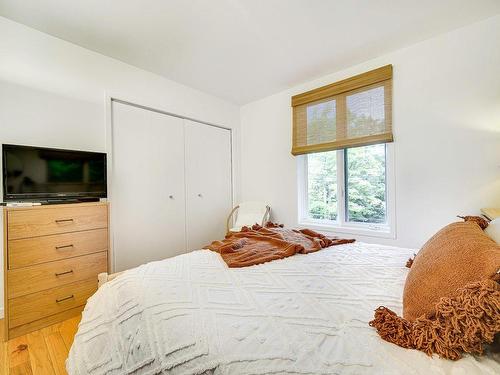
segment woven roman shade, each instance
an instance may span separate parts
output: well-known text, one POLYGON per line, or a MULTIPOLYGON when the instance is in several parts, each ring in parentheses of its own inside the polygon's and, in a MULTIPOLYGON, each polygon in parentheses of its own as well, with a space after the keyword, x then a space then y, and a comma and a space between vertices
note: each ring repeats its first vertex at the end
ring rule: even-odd
POLYGON ((293 96, 291 102, 293 109, 293 133, 292 154, 296 155, 341 149, 389 142, 393 142, 392 125, 392 64, 377 69, 297 95, 293 96))

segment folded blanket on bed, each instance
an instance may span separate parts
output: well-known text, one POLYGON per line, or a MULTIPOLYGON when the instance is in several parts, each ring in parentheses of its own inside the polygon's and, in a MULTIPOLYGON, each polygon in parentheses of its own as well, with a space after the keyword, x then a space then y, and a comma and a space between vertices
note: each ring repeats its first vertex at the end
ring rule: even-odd
POLYGON ((336 237, 330 238, 309 229, 285 229, 282 225, 278 225, 273 223, 267 223, 265 227, 256 224, 252 227, 243 227, 240 232, 231 232, 227 234, 225 239, 221 241, 215 241, 203 248, 218 252, 226 263, 231 268, 237 268, 250 266, 288 257, 300 253, 304 254, 314 252, 326 247, 354 242, 354 239, 341 239, 336 237))

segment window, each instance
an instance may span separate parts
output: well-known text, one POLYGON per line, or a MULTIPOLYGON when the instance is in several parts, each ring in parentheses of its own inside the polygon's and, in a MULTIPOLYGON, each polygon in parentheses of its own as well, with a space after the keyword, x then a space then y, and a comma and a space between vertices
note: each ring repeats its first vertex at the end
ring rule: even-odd
POLYGON ((392 66, 389 65, 292 97, 293 117, 293 132, 292 154, 298 156, 299 174, 300 223, 312 226, 320 226, 325 229, 335 227, 337 232, 356 233, 390 237, 394 237, 393 224, 392 188, 391 171, 392 159, 391 154, 393 138, 392 129, 392 66))
POLYGON ((339 232, 353 233, 391 237, 392 233, 391 226, 392 219, 388 199, 390 187, 388 179, 390 144, 377 144, 373 145, 303 155, 299 157, 299 164, 300 220, 301 224, 339 232))

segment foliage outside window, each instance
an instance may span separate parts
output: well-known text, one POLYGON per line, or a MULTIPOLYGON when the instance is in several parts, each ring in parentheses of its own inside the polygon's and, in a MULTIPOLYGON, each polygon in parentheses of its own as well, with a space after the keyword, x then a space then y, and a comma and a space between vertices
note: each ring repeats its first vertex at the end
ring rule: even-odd
POLYGON ((322 222, 334 222, 341 221, 349 223, 386 224, 387 220, 386 189, 386 145, 375 145, 336 151, 332 151, 307 155, 307 219, 322 222), (338 168, 342 168, 341 173, 337 173, 338 168), (344 207, 344 213, 340 208, 344 207))
POLYGON ((352 222, 375 223, 386 223, 386 146, 382 144, 349 149, 345 150, 345 179, 346 213, 346 221, 352 222))
POLYGON ((309 218, 320 220, 328 220, 335 221, 337 218, 337 168, 336 151, 327 152, 307 155, 308 185, 307 189, 308 193, 308 212, 309 218))

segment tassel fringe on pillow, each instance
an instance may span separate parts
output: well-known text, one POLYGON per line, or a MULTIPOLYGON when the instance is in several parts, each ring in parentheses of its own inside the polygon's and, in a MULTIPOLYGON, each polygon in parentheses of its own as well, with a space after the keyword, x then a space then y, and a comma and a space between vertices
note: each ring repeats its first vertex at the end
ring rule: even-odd
POLYGON ((479 224, 480 228, 484 230, 485 229, 489 226, 489 221, 481 217, 477 216, 459 216, 459 215, 456 217, 463 219, 465 223, 466 222, 475 222, 478 226, 479 224))
POLYGON ((416 254, 414 254, 412 258, 411 256, 407 261, 405 266, 407 267, 405 268, 411 268, 411 266, 412 266, 416 256, 416 254))
POLYGON ((381 338, 404 348, 416 349, 424 352, 428 355, 437 354, 441 357, 453 360, 461 359, 463 353, 482 354, 484 344, 493 342, 495 334, 500 332, 500 287, 498 275, 494 278, 470 284, 463 288, 458 290, 457 294, 451 298, 441 298, 435 308, 435 313, 432 317, 421 316, 413 322, 405 320, 389 309, 382 306, 375 310, 374 319, 369 324, 376 329, 381 338))

